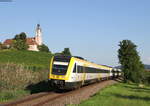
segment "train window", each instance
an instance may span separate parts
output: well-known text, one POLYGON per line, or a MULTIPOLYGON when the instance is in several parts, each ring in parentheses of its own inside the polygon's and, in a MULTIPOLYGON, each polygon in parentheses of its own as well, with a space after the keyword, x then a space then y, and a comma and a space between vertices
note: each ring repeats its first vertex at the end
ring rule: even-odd
POLYGON ((81 72, 80 71, 80 66, 77 66, 77 73, 81 72))
POLYGON ((69 62, 71 58, 71 56, 55 56, 54 59, 54 61, 67 62, 69 62))
POLYGON ((59 75, 65 75, 67 71, 68 65, 58 65, 54 64, 53 67, 53 69, 52 74, 59 75))
POLYGON ((81 66, 77 66, 77 73, 83 73, 83 67, 81 66))
POLYGON ((73 71, 73 73, 76 73, 76 63, 75 63, 73 71))
POLYGON ((82 72, 89 73, 109 73, 111 71, 107 70, 101 69, 90 67, 77 66, 77 72, 80 73, 84 73, 82 72))

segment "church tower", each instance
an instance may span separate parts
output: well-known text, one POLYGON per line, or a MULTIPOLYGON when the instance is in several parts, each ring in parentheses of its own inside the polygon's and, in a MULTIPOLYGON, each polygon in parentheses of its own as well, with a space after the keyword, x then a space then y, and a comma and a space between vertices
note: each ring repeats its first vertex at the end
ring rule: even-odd
POLYGON ((40 24, 37 24, 36 33, 35 40, 38 45, 42 45, 43 44, 42 39, 42 31, 40 27, 40 24))

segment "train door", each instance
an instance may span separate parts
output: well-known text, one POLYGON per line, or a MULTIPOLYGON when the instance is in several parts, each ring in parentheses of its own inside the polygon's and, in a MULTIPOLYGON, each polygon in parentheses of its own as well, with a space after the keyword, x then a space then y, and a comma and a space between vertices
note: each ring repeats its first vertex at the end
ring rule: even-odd
POLYGON ((83 70, 82 81, 82 85, 84 85, 86 78, 86 67, 85 69, 86 65, 84 63, 82 70, 83 70))
POLYGON ((102 81, 101 80, 101 73, 98 73, 98 82, 102 81))
POLYGON ((78 81, 78 77, 77 70, 77 66, 75 62, 73 72, 74 81, 78 81))
POLYGON ((112 78, 115 78, 115 70, 113 68, 112 73, 112 78))

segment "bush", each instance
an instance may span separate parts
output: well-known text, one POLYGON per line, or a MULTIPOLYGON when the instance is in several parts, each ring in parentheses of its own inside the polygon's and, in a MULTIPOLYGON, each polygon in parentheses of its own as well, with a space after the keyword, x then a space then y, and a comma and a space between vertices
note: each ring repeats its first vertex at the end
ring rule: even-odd
POLYGON ((42 52, 50 52, 48 47, 44 44, 40 45, 39 44, 38 49, 42 52))

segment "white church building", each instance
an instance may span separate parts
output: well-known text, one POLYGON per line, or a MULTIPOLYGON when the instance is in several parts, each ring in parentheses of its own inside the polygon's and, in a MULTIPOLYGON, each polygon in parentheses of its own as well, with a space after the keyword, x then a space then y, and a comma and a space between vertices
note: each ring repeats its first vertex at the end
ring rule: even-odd
MULTIPOLYGON (((35 33, 35 37, 28 38, 26 39, 26 43, 29 47, 28 50, 33 51, 40 51, 38 50, 38 46, 39 46, 43 44, 42 37, 42 29, 40 28, 40 24, 37 24, 36 30, 35 33)), ((10 45, 13 44, 13 39, 8 39, 6 40, 5 40, 3 44, 8 47, 12 46, 10 45)))

